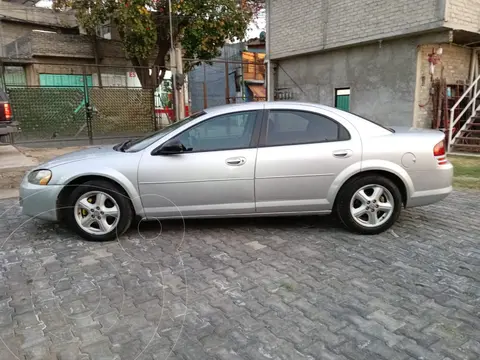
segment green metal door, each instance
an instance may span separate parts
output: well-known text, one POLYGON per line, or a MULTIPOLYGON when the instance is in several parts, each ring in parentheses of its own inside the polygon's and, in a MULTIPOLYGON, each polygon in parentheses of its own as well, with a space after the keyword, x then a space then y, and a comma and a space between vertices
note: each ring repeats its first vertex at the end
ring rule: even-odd
MULTIPOLYGON (((47 87, 77 87, 83 89, 84 85, 84 75, 75 75, 53 74, 40 74, 40 86, 47 87)), ((93 83, 91 74, 86 76, 87 82, 87 86, 92 88, 93 83)))
POLYGON ((335 107, 341 110, 348 111, 349 111, 350 95, 350 89, 337 89, 336 92, 335 103, 335 107))
MULTIPOLYGON (((93 86, 92 75, 78 75, 56 74, 39 74, 40 86, 43 87, 57 87, 61 88, 63 87, 71 89, 72 88, 76 88, 84 92, 85 88, 84 83, 84 77, 87 81, 87 87, 89 88, 93 86)), ((88 91, 84 94, 84 98, 75 110, 75 113, 78 113, 85 105, 85 104, 89 96, 88 91)))

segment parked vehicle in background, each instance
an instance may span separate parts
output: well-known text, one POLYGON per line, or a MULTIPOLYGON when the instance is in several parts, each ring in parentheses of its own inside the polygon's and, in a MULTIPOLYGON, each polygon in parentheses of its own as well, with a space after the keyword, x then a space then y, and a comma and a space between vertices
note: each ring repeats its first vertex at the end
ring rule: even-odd
POLYGON ((13 116, 11 105, 8 96, 6 92, 0 89, 0 143, 7 143, 11 142, 11 137, 14 133, 18 131, 18 124, 14 121, 13 116))
POLYGON ((52 221, 63 220, 84 238, 92 240, 109 240, 125 232, 135 217, 147 219, 171 218, 232 217, 336 213, 347 229, 364 234, 377 234, 390 228, 398 218, 402 208, 426 205, 442 200, 452 191, 453 167, 446 158, 443 132, 435 130, 389 129, 345 111, 315 104, 288 102, 254 102, 207 109, 144 138, 111 146, 96 147, 65 155, 37 167, 27 174, 21 184, 20 199, 24 214, 52 221))

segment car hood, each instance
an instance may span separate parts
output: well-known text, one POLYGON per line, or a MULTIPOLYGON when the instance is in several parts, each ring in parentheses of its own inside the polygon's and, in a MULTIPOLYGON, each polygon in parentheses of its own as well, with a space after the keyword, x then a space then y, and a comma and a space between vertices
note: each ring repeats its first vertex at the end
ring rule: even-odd
POLYGON ((36 168, 44 168, 49 169, 65 164, 73 162, 80 161, 102 157, 103 159, 107 156, 118 154, 118 152, 113 149, 113 145, 109 145, 105 146, 100 146, 92 147, 62 155, 46 162, 36 168))

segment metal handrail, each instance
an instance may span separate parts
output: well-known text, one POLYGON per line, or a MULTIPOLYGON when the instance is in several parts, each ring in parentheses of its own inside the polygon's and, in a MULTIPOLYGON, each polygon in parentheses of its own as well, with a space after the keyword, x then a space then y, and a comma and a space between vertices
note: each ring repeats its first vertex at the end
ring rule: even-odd
POLYGON ((479 110, 480 106, 476 108, 476 100, 480 95, 480 90, 477 92, 477 85, 480 80, 480 75, 475 80, 467 89, 458 100, 450 110, 450 119, 448 139, 448 152, 450 152, 452 143, 455 139, 460 133, 460 131, 457 132, 455 136, 452 136, 454 127, 469 108, 472 106, 472 114, 466 122, 462 127, 462 131, 474 117, 475 112, 479 110), (469 94, 473 91, 471 90, 474 89, 474 95, 470 101, 465 107, 461 113, 455 118, 455 110, 465 98, 469 94))

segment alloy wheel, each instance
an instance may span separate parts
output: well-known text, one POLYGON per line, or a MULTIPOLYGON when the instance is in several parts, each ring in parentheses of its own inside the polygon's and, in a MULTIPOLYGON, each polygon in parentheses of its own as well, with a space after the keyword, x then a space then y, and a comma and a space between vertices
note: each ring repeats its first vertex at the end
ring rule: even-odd
POLYGON ((79 197, 75 203, 74 210, 75 219, 79 227, 84 231, 90 234, 99 235, 103 235, 112 231, 118 224, 120 216, 120 207, 112 196, 102 191, 90 191, 79 197))
POLYGON ((363 187, 356 191, 350 202, 350 212, 355 222, 362 226, 371 228, 380 226, 387 222, 394 213, 394 198, 390 191, 381 185, 371 184, 363 187))

